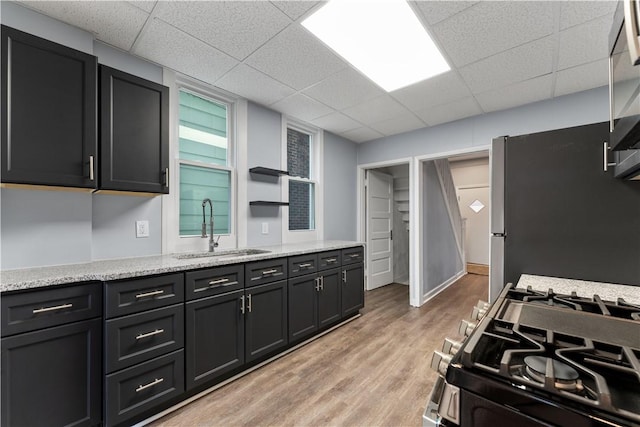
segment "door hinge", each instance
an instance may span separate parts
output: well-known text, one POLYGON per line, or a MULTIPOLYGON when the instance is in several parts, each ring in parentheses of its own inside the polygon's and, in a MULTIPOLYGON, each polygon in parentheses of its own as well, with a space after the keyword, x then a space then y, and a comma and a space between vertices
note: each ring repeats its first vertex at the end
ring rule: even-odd
POLYGON ((393 240, 393 232, 394 231, 390 230, 390 240, 393 240))

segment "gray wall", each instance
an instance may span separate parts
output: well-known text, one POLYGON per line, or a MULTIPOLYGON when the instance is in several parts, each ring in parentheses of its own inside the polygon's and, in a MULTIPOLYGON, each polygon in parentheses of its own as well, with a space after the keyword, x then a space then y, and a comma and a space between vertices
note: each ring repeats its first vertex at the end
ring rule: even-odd
POLYGON ((490 113, 432 127, 383 138, 358 145, 358 165, 422 155, 441 153, 489 145, 494 137, 504 135, 517 135, 575 126, 609 120, 609 96, 607 87, 601 87, 587 91, 538 102, 507 110, 490 113))
POLYGON ((453 277, 462 270, 462 261, 458 253, 454 235, 435 165, 432 161, 424 162, 424 185, 423 210, 424 214, 423 221, 423 255, 424 277, 422 293, 424 295, 436 288, 453 277))
POLYGON ((357 179, 356 156, 357 144, 328 132, 324 132, 324 169, 322 173, 324 178, 324 233, 325 239, 346 240, 357 240, 357 179))

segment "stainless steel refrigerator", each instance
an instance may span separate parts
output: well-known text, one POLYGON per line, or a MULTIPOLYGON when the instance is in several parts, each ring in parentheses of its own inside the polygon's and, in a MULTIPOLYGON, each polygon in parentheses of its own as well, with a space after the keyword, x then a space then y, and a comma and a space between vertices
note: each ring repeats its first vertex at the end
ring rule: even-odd
POLYGON ((513 137, 501 137, 493 139, 491 161, 491 246, 490 299, 494 300, 506 283, 517 283, 521 273, 640 286, 640 181, 626 181, 615 179, 611 170, 605 171, 603 143, 608 140, 608 122, 513 137))

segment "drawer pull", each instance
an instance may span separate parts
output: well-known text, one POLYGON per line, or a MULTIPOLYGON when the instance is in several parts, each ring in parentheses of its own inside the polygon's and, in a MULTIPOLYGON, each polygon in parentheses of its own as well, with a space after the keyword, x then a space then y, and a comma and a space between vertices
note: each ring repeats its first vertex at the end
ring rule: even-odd
POLYGON ((266 270, 262 271, 262 275, 267 275, 276 273, 279 271, 276 269, 269 269, 271 270, 266 270))
POLYGON ((148 388, 156 385, 164 381, 164 378, 157 378, 153 381, 145 385, 139 385, 137 389, 134 391, 138 392, 142 391, 148 388))
POLYGON ((360 255, 356 253, 357 254, 350 254, 349 257, 352 258, 358 258, 360 255))
POLYGON ((138 294, 136 296, 137 299, 153 296, 159 295, 164 293, 166 291, 162 290, 157 290, 155 291, 138 294))
POLYGON ((331 259, 326 259, 326 263, 333 263, 337 262, 337 259, 335 258, 329 258, 331 259))
MULTIPOLYGON (((223 284, 229 282, 229 279, 227 278, 221 278, 223 279, 214 280, 210 281, 209 284, 211 286, 223 284)), ((233 283, 228 283, 228 284, 224 286, 227 286, 233 283)))
POLYGON ((33 314, 37 314, 47 312, 55 311, 70 308, 74 305, 71 303, 67 303, 69 304, 64 304, 57 306, 48 307, 44 307, 39 309, 33 309, 33 314))
POLYGON ((140 334, 136 336, 136 340, 138 340, 152 336, 160 334, 164 332, 164 329, 156 329, 156 330, 151 332, 145 333, 140 334))
POLYGON ((305 264, 301 264, 300 263, 299 268, 307 268, 312 266, 312 264, 310 263, 303 263, 305 264))

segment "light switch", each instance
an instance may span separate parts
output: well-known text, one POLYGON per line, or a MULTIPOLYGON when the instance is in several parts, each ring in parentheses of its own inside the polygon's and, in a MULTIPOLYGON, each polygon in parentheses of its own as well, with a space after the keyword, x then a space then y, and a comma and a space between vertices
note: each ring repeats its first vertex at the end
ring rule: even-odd
POLYGON ((269 226, 268 222, 263 222, 262 225, 262 234, 268 234, 269 232, 269 226))
POLYGON ((136 238, 140 238, 149 237, 149 221, 147 220, 138 220, 140 221, 136 221, 136 238))

